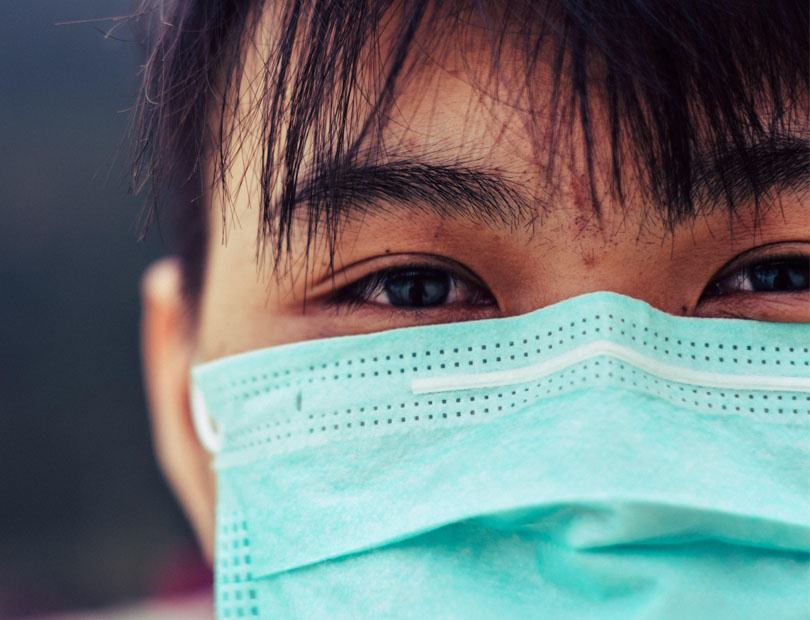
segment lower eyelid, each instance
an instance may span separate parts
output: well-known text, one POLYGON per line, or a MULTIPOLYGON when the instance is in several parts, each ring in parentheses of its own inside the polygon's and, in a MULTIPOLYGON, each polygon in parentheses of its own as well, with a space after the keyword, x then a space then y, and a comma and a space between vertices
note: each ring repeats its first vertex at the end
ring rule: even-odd
POLYGON ((810 323, 810 290, 761 293, 753 291, 741 291, 709 297, 699 302, 694 311, 692 316, 704 318, 723 318, 792 323, 810 323))

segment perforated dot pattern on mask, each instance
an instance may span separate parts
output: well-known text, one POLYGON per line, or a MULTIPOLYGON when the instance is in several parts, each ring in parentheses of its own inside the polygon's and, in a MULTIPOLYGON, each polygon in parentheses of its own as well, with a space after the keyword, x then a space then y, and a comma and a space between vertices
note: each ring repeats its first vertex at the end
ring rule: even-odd
POLYGON ((250 371, 232 377, 212 389, 216 396, 248 400, 269 392, 285 388, 327 384, 334 381, 358 381, 371 378, 410 377, 424 373, 447 372, 479 372, 518 367, 532 361, 568 351, 585 342, 600 338, 607 338, 675 364, 687 362, 692 369, 700 370, 714 368, 719 362, 740 373, 807 368, 810 373, 809 347, 783 347, 765 342, 746 343, 694 338, 674 338, 644 325, 610 314, 596 314, 592 316, 548 327, 542 331, 521 337, 471 343, 463 346, 437 346, 382 354, 360 355, 325 362, 315 353, 306 365, 250 371))
POLYGON ((785 420, 795 424, 800 417, 810 421, 810 395, 796 392, 717 389, 679 383, 662 379, 624 362, 608 357, 594 358, 538 380, 505 387, 415 396, 408 388, 413 378, 479 373, 518 369, 554 358, 596 340, 607 340, 633 349, 659 361, 696 371, 717 372, 719 366, 737 375, 808 376, 810 363, 807 346, 785 346, 762 340, 720 339, 708 329, 688 337, 607 312, 599 312, 525 332, 499 333, 496 337, 468 337, 465 342, 436 343, 413 342, 394 351, 371 346, 330 359, 316 350, 283 367, 274 365, 272 360, 245 373, 235 372, 208 391, 215 407, 238 402, 240 407, 264 412, 260 423, 233 424, 226 435, 226 451, 259 448, 264 454, 371 433, 397 432, 408 427, 479 423, 554 396, 588 388, 624 389, 663 399, 679 407, 708 414, 763 417, 773 421, 785 420), (375 402, 368 394, 385 394, 385 401, 375 402))
POLYGON ((429 395, 398 402, 368 406, 338 408, 316 412, 303 412, 301 416, 291 416, 236 431, 229 436, 227 447, 231 450, 260 447, 265 454, 336 440, 341 440, 371 431, 397 432, 404 427, 483 423, 487 419, 518 410, 542 399, 570 393, 575 390, 593 387, 597 382, 606 387, 611 385, 664 399, 682 408, 708 413, 789 418, 794 423, 799 415, 810 420, 810 396, 788 392, 770 393, 737 391, 696 387, 661 380, 622 362, 610 359, 602 359, 584 363, 553 376, 525 385, 489 389, 482 395, 451 394, 429 395))
POLYGON ((250 540, 247 522, 242 514, 230 514, 228 515, 219 515, 216 556, 217 586, 216 596, 218 617, 227 619, 254 618, 261 617, 260 604, 255 586, 252 582, 250 540))

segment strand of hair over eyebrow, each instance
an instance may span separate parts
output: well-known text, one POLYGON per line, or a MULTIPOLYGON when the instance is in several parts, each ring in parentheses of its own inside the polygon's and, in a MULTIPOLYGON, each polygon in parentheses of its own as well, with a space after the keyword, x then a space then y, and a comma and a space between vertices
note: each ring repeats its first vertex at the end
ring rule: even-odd
MULTIPOLYGON (((276 268, 291 244, 295 217, 306 216, 308 244, 319 232, 334 240, 347 205, 327 191, 302 197, 298 185, 304 171, 327 181, 371 150, 360 145, 375 140, 383 129, 396 87, 417 49, 460 26, 458 15, 473 10, 490 33, 494 76, 505 48, 520 50, 526 67, 526 89, 532 97, 549 98, 549 125, 536 130, 537 149, 550 153, 552 164, 575 125, 583 137, 593 207, 598 214, 601 200, 596 188, 594 124, 596 105, 607 111, 612 190, 621 203, 626 192, 625 164, 629 163, 670 226, 702 208, 705 196, 696 191, 694 159, 699 151, 722 162, 738 152, 736 174, 721 178, 714 190, 734 210, 741 182, 749 184, 756 201, 765 192, 746 147, 788 132, 792 124, 807 117, 809 11, 805 1, 705 0, 579 0, 429 3, 425 0, 402 2, 359 0, 294 0, 271 4, 278 13, 276 44, 264 67, 264 90, 255 108, 263 132, 260 248, 271 239, 276 268), (548 45, 553 47, 551 86, 533 84, 534 71, 548 45), (383 50, 379 36, 385 31, 387 45, 383 50)), ((186 188, 186 203, 195 206, 216 181, 225 192, 237 126, 227 107, 239 98, 238 88, 248 44, 260 21, 261 0, 146 0, 140 12, 151 15, 150 52, 144 65, 143 86, 134 117, 134 189, 151 182, 154 206, 169 186, 186 188), (213 158, 213 178, 204 178, 204 161, 213 158), (218 129, 210 131, 211 115, 219 117, 218 129)))

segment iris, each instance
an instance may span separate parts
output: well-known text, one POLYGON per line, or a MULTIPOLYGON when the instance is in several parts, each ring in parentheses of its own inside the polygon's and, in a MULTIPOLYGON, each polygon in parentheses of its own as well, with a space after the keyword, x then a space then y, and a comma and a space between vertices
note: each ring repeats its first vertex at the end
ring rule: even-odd
POLYGON ((430 269, 421 269, 390 273, 383 283, 383 287, 388 303, 395 306, 418 307, 430 307, 443 304, 448 297, 452 283, 450 274, 445 271, 430 269))
POLYGON ((793 259, 776 260, 749 266, 747 275, 752 291, 792 291, 807 290, 810 282, 810 260, 797 258, 793 259))

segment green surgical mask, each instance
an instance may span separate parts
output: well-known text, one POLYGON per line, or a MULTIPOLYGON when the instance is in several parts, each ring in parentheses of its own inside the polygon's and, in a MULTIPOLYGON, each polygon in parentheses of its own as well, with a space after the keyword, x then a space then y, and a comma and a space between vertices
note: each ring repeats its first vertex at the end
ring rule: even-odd
POLYGON ((633 299, 610 293, 593 293, 518 317, 403 329, 281 346, 222 359, 194 368, 194 412, 201 438, 214 451, 218 484, 216 582, 218 618, 395 619, 450 619, 807 618, 810 613, 810 332, 807 325, 674 317, 633 299))

